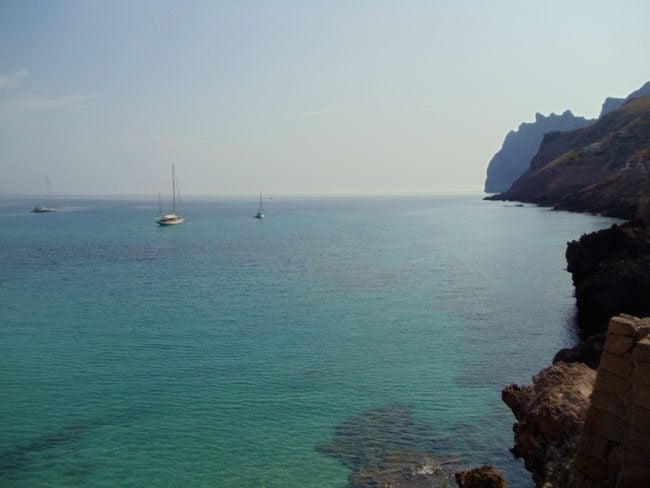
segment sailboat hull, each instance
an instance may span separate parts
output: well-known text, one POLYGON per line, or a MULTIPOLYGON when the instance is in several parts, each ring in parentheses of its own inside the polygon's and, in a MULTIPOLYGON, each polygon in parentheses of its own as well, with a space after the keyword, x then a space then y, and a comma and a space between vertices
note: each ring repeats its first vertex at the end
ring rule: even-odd
POLYGON ((44 207, 38 206, 40 207, 34 207, 31 211, 31 213, 51 213, 56 212, 56 209, 48 207, 44 207))
POLYGON ((185 219, 182 217, 167 215, 169 216, 164 216, 157 219, 156 218, 156 223, 160 225, 161 226, 166 226, 182 224, 183 223, 185 219))

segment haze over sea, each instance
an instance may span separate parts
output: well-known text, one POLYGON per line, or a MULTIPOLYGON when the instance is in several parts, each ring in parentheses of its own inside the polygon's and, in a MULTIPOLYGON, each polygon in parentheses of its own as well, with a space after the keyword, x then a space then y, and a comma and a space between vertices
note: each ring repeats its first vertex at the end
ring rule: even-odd
POLYGON ((344 487, 351 469, 368 461, 367 451, 425 451, 442 460, 457 459, 459 466, 493 464, 503 471, 512 486, 531 486, 530 476, 510 453, 512 416, 500 399, 501 388, 511 382, 527 382, 561 348, 574 343, 572 285, 563 260, 566 241, 611 224, 612 219, 481 201, 481 195, 449 196, 326 198, 275 198, 265 202, 267 219, 255 221, 256 199, 185 199, 186 224, 167 228, 156 227, 157 203, 153 198, 81 198, 57 200, 58 214, 29 214, 35 199, 4 198, 0 200, 0 303, 2 330, 0 374, 3 402, 0 419, 0 486, 96 486, 344 487))

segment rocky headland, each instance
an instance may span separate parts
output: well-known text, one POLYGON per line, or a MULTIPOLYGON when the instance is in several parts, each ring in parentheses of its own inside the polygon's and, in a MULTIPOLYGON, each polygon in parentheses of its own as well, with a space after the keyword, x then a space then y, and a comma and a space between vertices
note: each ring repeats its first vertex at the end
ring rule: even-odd
POLYGON ((625 98, 607 97, 603 103, 601 108, 601 112, 599 117, 601 117, 612 111, 617 109, 625 103, 635 98, 637 98, 650 95, 650 81, 647 82, 640 88, 631 93, 625 98))
POLYGON ((530 162, 530 168, 505 192, 487 198, 493 200, 505 200, 535 203, 563 210, 598 213, 630 220, 637 216, 639 200, 650 192, 650 96, 633 99, 599 119, 596 123, 583 128, 567 132, 552 132, 545 135, 537 153, 530 162))
POLYGON ((543 139, 545 133, 557 131, 568 131, 587 126, 595 121, 574 115, 569 109, 560 115, 552 113, 547 117, 540 113, 535 114, 535 121, 531 123, 522 122, 516 131, 512 130, 507 134, 499 151, 493 156, 488 164, 485 191, 489 193, 504 192, 529 168, 530 161, 537 152, 543 139))
POLYGON ((487 199, 534 203, 563 210, 596 213, 622 218, 630 221, 583 236, 567 245, 567 270, 572 274, 577 307, 577 325, 581 342, 556 354, 553 364, 535 376, 530 386, 510 385, 503 390, 502 398, 516 416, 514 455, 522 457, 537 487, 563 487, 578 488, 647 486, 650 479, 650 336, 650 319, 637 319, 650 316, 650 82, 624 99, 606 99, 598 122, 576 130, 546 133, 526 172, 506 191, 487 199))

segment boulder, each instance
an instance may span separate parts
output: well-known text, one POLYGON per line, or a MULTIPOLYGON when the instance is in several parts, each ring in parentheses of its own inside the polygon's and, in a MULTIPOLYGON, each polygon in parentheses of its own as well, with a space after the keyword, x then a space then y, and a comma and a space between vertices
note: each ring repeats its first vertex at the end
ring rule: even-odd
POLYGON ((455 473, 455 478, 459 488, 507 488, 508 486, 506 482, 498 471, 493 466, 484 466, 470 470, 462 471, 455 473))
POLYGON ((544 369, 534 376, 532 385, 520 386, 511 384, 502 391, 502 399, 510 408, 518 421, 513 428, 515 435, 515 445, 512 450, 513 454, 524 459, 526 468, 532 473, 536 486, 566 486, 570 476, 571 464, 578 446, 593 388, 596 372, 582 363, 569 363, 559 362, 544 369))

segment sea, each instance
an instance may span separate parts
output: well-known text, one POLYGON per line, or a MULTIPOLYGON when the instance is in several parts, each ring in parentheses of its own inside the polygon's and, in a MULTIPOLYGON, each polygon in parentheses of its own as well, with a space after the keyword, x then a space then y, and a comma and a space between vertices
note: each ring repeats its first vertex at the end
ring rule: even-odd
POLYGON ((28 211, 39 202, 36 198, 0 197, 0 487, 251 487, 342 488, 353 485, 350 477, 432 461, 445 470, 493 464, 514 487, 533 487, 531 476, 511 453, 514 417, 499 396, 508 383, 529 383, 536 372, 550 364, 556 351, 576 343, 574 291, 564 258, 566 242, 615 223, 613 219, 482 200, 482 195, 358 197, 275 197, 264 200, 266 219, 253 219, 258 204, 256 194, 249 198, 184 198, 184 225, 157 227, 157 197, 58 197, 56 214, 33 214, 28 211))

